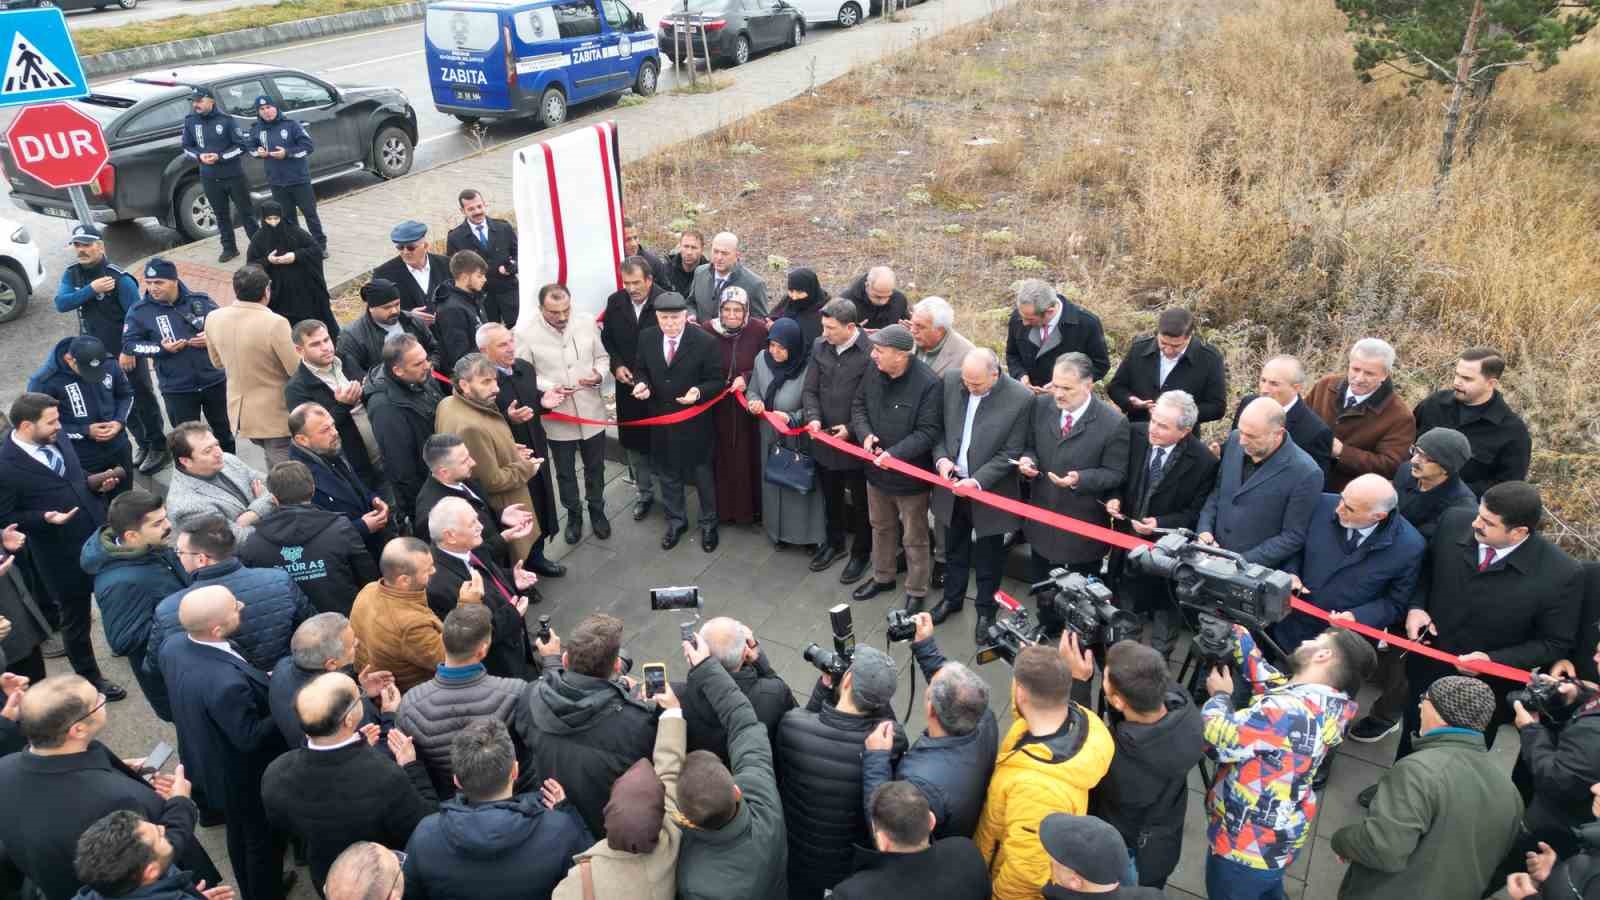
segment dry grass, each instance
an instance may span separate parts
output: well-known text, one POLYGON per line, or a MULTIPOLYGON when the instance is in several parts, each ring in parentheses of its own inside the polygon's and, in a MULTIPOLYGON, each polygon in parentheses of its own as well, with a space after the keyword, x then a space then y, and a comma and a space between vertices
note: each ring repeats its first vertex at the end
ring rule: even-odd
POLYGON ((243 7, 205 15, 183 15, 111 27, 74 30, 72 36, 78 54, 89 55, 190 38, 206 37, 227 32, 340 13, 396 5, 397 0, 280 0, 275 5, 243 7))

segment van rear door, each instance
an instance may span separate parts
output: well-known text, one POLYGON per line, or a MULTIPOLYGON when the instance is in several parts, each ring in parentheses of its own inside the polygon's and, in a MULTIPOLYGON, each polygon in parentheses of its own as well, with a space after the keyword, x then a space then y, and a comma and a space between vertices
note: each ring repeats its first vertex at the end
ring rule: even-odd
POLYGON ((487 113, 510 112, 512 107, 507 71, 507 58, 500 11, 487 9, 453 8, 442 5, 429 6, 425 18, 426 53, 434 102, 437 107, 479 109, 487 113))

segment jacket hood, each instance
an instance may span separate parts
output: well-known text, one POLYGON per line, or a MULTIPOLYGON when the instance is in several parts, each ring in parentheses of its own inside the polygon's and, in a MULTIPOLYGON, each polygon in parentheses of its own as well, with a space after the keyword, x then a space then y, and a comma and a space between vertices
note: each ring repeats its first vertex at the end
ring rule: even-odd
POLYGON ((439 812, 441 832, 450 846, 469 859, 491 860, 530 842, 541 825, 545 811, 536 795, 530 795, 482 804, 472 804, 460 797, 441 804, 439 812))
POLYGON ((1178 774, 1191 767, 1205 748, 1202 729, 1195 726, 1201 714, 1187 692, 1174 688, 1169 690, 1166 699, 1167 716, 1152 725, 1123 720, 1114 731, 1117 756, 1136 755, 1143 764, 1153 767, 1162 775, 1178 774))
POLYGON ((1087 791, 1100 781, 1109 767, 1114 751, 1114 743, 1108 730, 1098 717, 1087 713, 1081 706, 1073 704, 1067 721, 1069 726, 1048 738, 1036 738, 1028 735, 1026 722, 1019 717, 1012 725, 1013 735, 1003 743, 997 766, 1014 765, 1028 768, 1055 779, 1062 779, 1076 788, 1087 791))
POLYGON ((93 576, 120 566, 141 565, 150 562, 153 555, 153 547, 128 548, 118 544, 111 532, 110 526, 101 528, 86 541, 80 555, 80 565, 87 574, 93 576))
POLYGON ((632 701, 627 697, 622 687, 613 682, 564 670, 540 681, 528 699, 530 712, 537 727, 544 732, 567 735, 581 733, 595 726, 604 718, 632 701))
POLYGON ((257 523, 256 533, 277 546, 301 545, 313 542, 316 538, 345 517, 341 514, 306 504, 284 507, 257 523))
POLYGON ((29 380, 28 385, 30 390, 62 374, 75 378, 76 376, 65 362, 64 357, 71 342, 77 337, 71 336, 57 342, 47 359, 34 373, 29 380))

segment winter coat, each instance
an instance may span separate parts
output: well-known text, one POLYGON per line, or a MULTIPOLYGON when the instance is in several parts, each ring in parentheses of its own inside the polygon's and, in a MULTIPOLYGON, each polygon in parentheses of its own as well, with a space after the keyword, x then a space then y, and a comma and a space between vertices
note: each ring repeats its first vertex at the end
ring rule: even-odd
POLYGON ((306 504, 283 507, 263 519, 239 549, 238 557, 247 566, 258 568, 276 568, 288 573, 318 612, 337 612, 348 616, 357 592, 379 578, 379 571, 360 535, 344 515, 306 504))
POLYGON ((439 798, 446 799, 455 796, 456 788, 452 781, 451 742, 462 726, 475 719, 490 718, 505 723, 519 749, 518 758, 526 761, 531 742, 520 731, 526 724, 521 709, 527 682, 490 675, 481 664, 457 667, 440 664, 433 679, 418 685, 406 692, 395 715, 395 726, 414 741, 418 760, 424 764, 439 798))
POLYGON ((480 294, 472 294, 454 284, 446 284, 439 293, 433 332, 439 349, 438 362, 440 371, 452 377, 455 364, 462 357, 477 351, 475 333, 485 320, 480 294))
POLYGON ((398 380, 380 364, 373 369, 363 389, 363 397, 375 437, 383 451, 384 467, 392 483, 399 512, 410 518, 415 498, 430 474, 422 458, 422 447, 434 432, 435 414, 442 398, 439 387, 431 376, 414 385, 398 380))
POLYGON ((193 589, 213 585, 225 586, 244 606, 238 631, 230 638, 246 661, 263 672, 269 671, 278 660, 289 654, 292 635, 301 623, 316 614, 316 610, 286 572, 275 568, 249 568, 235 558, 194 570, 189 586, 164 598, 156 608, 147 658, 152 665, 159 665, 159 650, 167 638, 183 631, 178 616, 181 599, 193 589))
MULTIPOLYGON (((1285 410, 1286 431, 1291 440, 1309 455, 1325 475, 1332 469, 1332 448, 1333 432, 1325 422, 1299 397, 1285 410)), ((1251 393, 1241 398, 1235 408, 1231 428, 1236 430, 1244 409, 1261 395, 1251 393)))
POLYGON ((1395 392, 1392 380, 1386 380, 1362 402, 1352 407, 1345 407, 1347 380, 1340 374, 1331 374, 1319 379, 1305 396, 1304 401, 1330 428, 1342 445, 1341 454, 1333 461, 1327 482, 1327 491, 1338 493, 1353 479, 1363 474, 1374 473, 1391 479, 1397 468, 1410 457, 1410 449, 1418 433, 1410 412, 1395 392))
MULTIPOLYGON (((382 365, 382 348, 389 334, 367 314, 363 313, 358 319, 341 329, 336 342, 338 359, 346 375, 353 380, 361 380, 372 370, 382 365)), ((430 357, 434 357, 438 351, 430 330, 408 315, 403 314, 396 320, 403 332, 416 338, 430 357)), ((417 288, 413 280, 412 287, 417 288)))
POLYGON ((1027 327, 1016 310, 1012 311, 1008 320, 1005 358, 1006 372, 1019 381, 1026 377, 1032 387, 1043 387, 1052 383, 1055 361, 1067 352, 1081 352, 1090 358, 1094 380, 1102 378, 1110 368, 1110 359, 1106 348, 1102 323, 1095 314, 1057 294, 1060 310, 1059 317, 1041 346, 1039 342, 1040 327, 1027 327))
POLYGON ((919 900, 989 900, 991 889, 990 878, 983 857, 969 837, 954 836, 934 840, 927 849, 908 853, 861 852, 856 873, 832 889, 831 900, 879 900, 892 896, 913 897, 919 900))
POLYGON ((1589 787, 1600 780, 1600 699, 1583 704, 1568 720, 1553 726, 1544 720, 1519 728, 1522 749, 1520 762, 1531 778, 1531 794, 1524 823, 1526 832, 1538 840, 1547 841, 1564 858, 1579 849, 1572 831, 1595 820, 1589 787))
POLYGON ((449 273, 449 257, 430 251, 427 255, 428 271, 428 285, 425 290, 412 275, 404 259, 397 254, 374 268, 371 275, 375 279, 385 279, 393 283, 399 291, 403 310, 409 312, 416 309, 433 307, 444 287, 452 282, 449 273))
MULTIPOLYGON (((1130 426, 1117 408, 1092 396, 1065 436, 1062 432, 1063 412, 1049 393, 1032 397, 1024 455, 1033 460, 1040 474, 1029 481, 1030 505, 1101 526, 1108 526, 1110 521, 1102 503, 1118 495, 1127 475, 1130 426), (1074 470, 1080 474, 1074 487, 1058 487, 1045 473, 1063 476, 1074 470)), ((1107 547, 1096 540, 1072 534, 1029 518, 1021 525, 1034 554, 1056 565, 1086 563, 1102 559, 1107 547)))
POLYGON ((130 548, 120 546, 108 527, 99 530, 84 543, 80 559, 83 570, 95 579, 94 592, 108 646, 114 655, 126 655, 134 675, 152 708, 162 720, 171 721, 171 712, 164 684, 147 660, 156 609, 163 599, 189 586, 192 577, 183 568, 175 551, 165 545, 130 548))
POLYGON ((1247 562, 1292 571, 1304 545, 1310 520, 1320 501, 1324 473, 1306 452, 1288 438, 1246 478, 1243 469, 1245 454, 1236 429, 1223 445, 1216 482, 1201 511, 1195 530, 1213 534, 1220 547, 1242 553, 1247 562))
POLYGON ((447 232, 446 249, 451 256, 462 250, 471 250, 481 256, 487 265, 486 282, 484 293, 484 311, 488 320, 516 323, 519 317, 519 285, 516 266, 519 255, 517 228, 506 220, 486 217, 484 223, 488 244, 481 243, 471 223, 465 220, 447 232), (509 274, 500 274, 503 266, 509 274))
MULTIPOLYGON (((469 555, 478 558, 483 591, 482 604, 490 611, 492 619, 491 642, 483 664, 492 675, 519 680, 534 678, 539 673, 531 664, 533 660, 526 622, 516 606, 518 596, 513 576, 494 562, 473 552, 469 555)), ((435 568, 427 587, 429 606, 441 622, 462 603, 460 596, 461 587, 470 581, 474 570, 467 562, 435 545, 431 550, 435 568)))
MULTIPOLYGON (((854 399, 865 376, 876 368, 870 357, 867 334, 858 330, 855 340, 842 354, 820 337, 813 344, 802 392, 804 422, 819 421, 825 429, 850 424, 854 399)), ((862 468, 862 461, 815 441, 811 447, 817 465, 835 471, 855 471, 862 468)))
POLYGON ((270 123, 258 115, 248 131, 248 145, 251 152, 258 148, 269 150, 284 149, 286 153, 282 160, 269 155, 262 160, 269 184, 275 186, 290 186, 310 183, 309 157, 314 150, 314 142, 302 124, 279 111, 270 123))
MULTIPOLYGON (((676 290, 661 282, 651 284, 645 302, 636 315, 630 295, 624 290, 618 290, 609 296, 602 316, 600 338, 608 356, 613 376, 618 368, 625 367, 637 376, 642 370, 638 355, 640 334, 658 328, 653 301, 667 290, 676 290)), ((617 420, 624 422, 649 416, 651 401, 632 398, 628 385, 619 384, 615 396, 617 420)), ((652 428, 618 426, 618 439, 623 448, 633 451, 649 451, 652 428)), ((686 285, 678 294, 688 291, 686 285)), ((685 277, 692 279, 691 272, 685 277)))
POLYGON ((242 161, 250 148, 244 136, 240 134, 231 115, 218 104, 208 113, 190 112, 184 119, 182 143, 183 154, 198 162, 202 178, 209 179, 235 178, 244 176, 242 161), (213 164, 200 161, 201 154, 214 153, 219 157, 213 164))
POLYGON ((1419 402, 1413 411, 1416 433, 1420 435, 1435 427, 1447 427, 1459 431, 1468 438, 1472 456, 1458 474, 1478 498, 1495 483, 1526 480, 1531 458, 1531 437, 1525 421, 1509 407, 1501 393, 1496 389, 1489 401, 1477 407, 1468 406, 1455 399, 1453 390, 1446 388, 1419 402))
MULTIPOLYGON (((115 897, 115 900, 205 900, 205 895, 198 890, 198 882, 207 881, 208 888, 219 883, 214 879, 208 880, 192 872, 180 869, 174 866, 160 879, 115 897)), ((102 894, 84 885, 73 895, 73 900, 114 900, 110 896, 102 894)))
MULTIPOLYGON (((1019 499, 1020 481, 1016 467, 1009 461, 1022 455, 1027 440, 1032 393, 1011 377, 1001 374, 975 410, 967 451, 966 471, 986 491, 1014 500, 1019 499)), ((942 426, 931 455, 934 461, 945 457, 956 463, 961 450, 967 407, 972 395, 961 380, 959 367, 942 375, 942 426)), ((1017 530, 1021 524, 1020 517, 981 503, 968 503, 971 529, 980 538, 1017 530)), ((930 507, 936 519, 947 528, 952 519, 958 498, 950 491, 938 490, 931 493, 930 507)))
MULTIPOLYGON (((709 261, 696 268, 689 291, 683 295, 688 302, 690 312, 694 313, 700 322, 709 322, 718 319, 721 301, 720 294, 716 290, 716 274, 709 261)), ((723 291, 730 287, 739 287, 745 290, 749 298, 748 316, 755 318, 766 318, 768 310, 766 285, 762 278, 740 263, 735 263, 724 278, 723 291)))
POLYGON ((265 489, 265 476, 231 453, 223 453, 223 466, 218 477, 229 481, 238 493, 204 479, 190 475, 177 467, 172 474, 166 500, 166 509, 175 531, 181 530, 190 521, 204 515, 219 514, 228 520, 237 542, 244 542, 254 530, 255 525, 239 525, 236 520, 248 509, 263 519, 276 509, 276 500, 265 489), (258 497, 253 486, 258 481, 263 486, 258 497), (239 494, 252 499, 246 504, 240 500, 239 494))
MULTIPOLYGON (((0 668, 25 659, 49 637, 52 630, 27 587, 22 575, 14 565, 11 571, 0 574, 0 615, 10 620, 12 627, 10 632, 0 643, 0 668)), ((0 748, 0 757, 6 752, 0 748)), ((15 728, 9 720, 4 721, 15 728)))
MULTIPOLYGON (((299 690, 312 680, 328 672, 325 668, 303 669, 290 656, 278 661, 270 674, 268 694, 269 707, 274 721, 289 748, 298 748, 306 745, 307 739, 295 703, 299 690)), ((361 727, 376 723, 385 734, 393 725, 393 716, 380 710, 377 703, 363 692, 361 698, 363 713, 361 727)), ((358 671, 352 664, 341 671, 355 680, 358 676, 358 671)), ((381 735, 377 747, 387 754, 386 738, 381 735)))
POLYGON ((236 302, 228 307, 215 310, 206 317, 207 349, 211 363, 227 374, 227 407, 234 432, 240 437, 256 439, 287 438, 289 433, 283 389, 300 363, 291 339, 291 321, 260 302, 236 302))
POLYGON ((1198 411, 1196 426, 1221 419, 1226 411, 1227 380, 1223 356, 1213 345, 1193 337, 1163 382, 1160 380, 1161 350, 1156 335, 1145 335, 1134 340, 1107 386, 1107 394, 1132 423, 1149 422, 1149 410, 1130 403, 1130 396, 1153 402, 1165 391, 1178 390, 1188 392, 1195 401, 1198 411))
POLYGON ((92 591, 92 578, 77 565, 84 542, 104 524, 106 508, 102 495, 88 490, 85 473, 70 441, 56 440, 53 446, 62 458, 62 475, 18 444, 13 429, 0 432, 0 526, 15 524, 28 538, 23 562, 32 562, 44 597, 83 597, 92 591), (51 525, 45 519, 46 512, 76 509, 78 513, 61 525, 51 525))
POLYGON ((121 353, 154 360, 162 394, 196 393, 224 382, 227 374, 214 365, 206 347, 188 346, 174 353, 162 348, 162 341, 187 340, 204 331, 206 319, 218 306, 207 294, 191 290, 180 281, 178 299, 170 305, 156 301, 147 292, 127 314, 121 342, 121 353))
POLYGON ((311 501, 317 508, 343 515, 365 542, 370 534, 362 517, 375 510, 374 503, 379 497, 357 474, 347 455, 342 450, 336 451, 332 457, 324 456, 297 443, 290 446, 289 459, 306 465, 313 478, 314 489, 311 501))
MULTIPOLYGON (((766 729, 771 744, 775 745, 776 733, 783 716, 798 705, 787 684, 772 669, 763 654, 756 663, 745 665, 730 674, 740 691, 750 702, 757 718, 766 729)), ((716 754, 726 766, 731 763, 728 744, 728 735, 722 724, 720 714, 709 697, 685 684, 674 684, 674 693, 678 696, 685 719, 689 724, 688 752, 706 750, 716 754)))
POLYGON ((58 341, 46 363, 29 378, 26 390, 47 394, 57 400, 62 432, 72 443, 86 472, 102 472, 123 462, 131 447, 126 426, 133 399, 132 385, 117 363, 109 358, 102 363, 100 377, 85 378, 66 365, 64 355, 75 336, 58 341), (124 426, 110 441, 97 441, 88 434, 89 424, 119 422, 124 426))
POLYGON ((483 527, 482 543, 475 552, 500 564, 502 568, 512 565, 506 543, 500 535, 502 525, 498 515, 489 506, 485 499, 487 492, 472 478, 463 479, 460 484, 468 490, 462 491, 447 487, 434 476, 430 475, 417 495, 413 535, 422 540, 432 542, 426 523, 433 508, 443 499, 456 496, 466 501, 473 507, 483 527))
MULTIPOLYGON (((905 371, 898 377, 892 378, 873 366, 864 374, 860 387, 852 402, 849 424, 851 436, 858 444, 871 434, 878 438, 877 446, 896 459, 924 469, 932 469, 932 448, 943 436, 942 424, 943 384, 926 364, 911 358, 905 371)), ((867 465, 864 469, 866 481, 884 494, 912 495, 929 491, 926 483, 887 469, 867 465)), ((823 349, 824 353, 832 352, 832 347, 823 349)))
MULTIPOLYGON (((665 333, 655 328, 644 330, 638 336, 638 367, 632 370, 636 380, 649 385, 648 414, 653 416, 672 414, 687 408, 676 400, 696 388, 699 392, 699 404, 708 402, 729 383, 722 365, 720 347, 713 337, 700 328, 686 326, 680 337, 676 352, 670 364, 665 358, 665 333)), ((703 414, 671 425, 650 428, 652 467, 659 471, 676 472, 681 478, 698 466, 711 463, 718 441, 713 415, 703 414)))
POLYGON ((1486 750, 1482 733, 1464 728, 1442 727, 1417 737, 1410 752, 1384 773, 1364 817, 1332 834, 1332 850, 1349 864, 1338 892, 1341 900, 1412 900, 1418 896, 1476 898, 1483 894, 1499 864, 1515 843, 1522 804, 1510 777, 1486 750))
POLYGON ((374 669, 391 671, 398 686, 403 693, 433 677, 437 666, 444 661, 442 624, 429 607, 424 590, 399 592, 378 579, 358 593, 350 615, 351 626, 359 642, 356 651, 357 670, 370 664, 374 669))
POLYGON ((1021 900, 1035 897, 1050 875, 1049 859, 1038 839, 1038 826, 1049 813, 1061 812, 1082 815, 1087 811, 1089 791, 1105 776, 1115 751, 1112 737, 1100 718, 1082 706, 1072 704, 1063 729, 1048 737, 1034 737, 1013 702, 1013 724, 1001 744, 975 840, 989 867, 995 900, 1021 900))
MULTIPOLYGON (((436 433, 452 433, 461 438, 474 460, 473 477, 486 491, 485 499, 498 516, 515 503, 530 511, 533 506, 528 484, 535 474, 537 464, 521 456, 507 420, 493 404, 481 405, 456 392, 439 403, 436 412, 436 433)), ((536 524, 533 534, 510 542, 512 560, 525 560, 540 535, 536 524)))
POLYGON ((867 332, 876 331, 909 318, 909 304, 905 295, 898 288, 892 292, 889 301, 881 305, 874 305, 865 287, 869 272, 865 272, 855 278, 838 294, 838 298, 852 301, 855 305, 859 316, 857 322, 860 328, 867 332))
MULTIPOLYGON (((365 484, 375 488, 382 484, 383 476, 372 464, 372 451, 380 448, 369 448, 355 413, 360 403, 359 398, 355 405, 346 405, 337 401, 333 389, 325 382, 302 360, 284 388, 285 408, 292 410, 302 403, 311 402, 321 405, 334 419, 345 455, 365 484)), ((336 359, 331 365, 339 368, 339 372, 347 378, 340 361, 336 359)), ((366 370, 362 370, 349 380, 358 382, 365 374, 366 370)))
MULTIPOLYGON (((580 388, 551 411, 578 417, 603 421, 609 418, 599 387, 582 389, 578 381, 595 373, 606 374, 612 366, 611 359, 601 339, 599 328, 586 316, 571 317, 563 331, 558 332, 548 324, 543 315, 535 315, 520 322, 515 334, 517 357, 530 363, 537 374, 537 387, 542 392, 558 387, 580 388)), ((546 421, 544 428, 549 439, 559 441, 583 440, 605 432, 605 426, 546 421)))
POLYGON ((569 803, 547 810, 536 792, 502 800, 476 804, 461 796, 441 804, 439 811, 421 820, 407 845, 404 869, 407 897, 416 900, 528 900, 549 897, 573 863, 573 858, 593 842, 569 803))
POLYGON ((1398 499, 1397 512, 1425 539, 1431 539, 1437 528, 1438 522, 1446 511, 1459 508, 1477 510, 1478 499, 1458 476, 1453 475, 1430 491, 1422 491, 1408 464, 1401 464, 1392 479, 1398 499))

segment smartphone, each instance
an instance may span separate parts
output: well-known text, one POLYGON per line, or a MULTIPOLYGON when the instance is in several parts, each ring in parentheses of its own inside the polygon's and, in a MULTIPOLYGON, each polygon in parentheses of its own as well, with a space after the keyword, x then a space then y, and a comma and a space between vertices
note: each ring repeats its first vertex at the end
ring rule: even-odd
POLYGON ((148 774, 155 774, 163 770, 173 755, 173 748, 164 741, 160 741, 150 752, 146 757, 141 770, 148 774))
POLYGON ((652 611, 690 610, 701 608, 702 601, 698 586, 653 588, 649 590, 650 607, 652 611))
POLYGON ((666 669, 664 663, 646 663, 642 670, 644 686, 644 692, 646 699, 666 692, 666 669))

